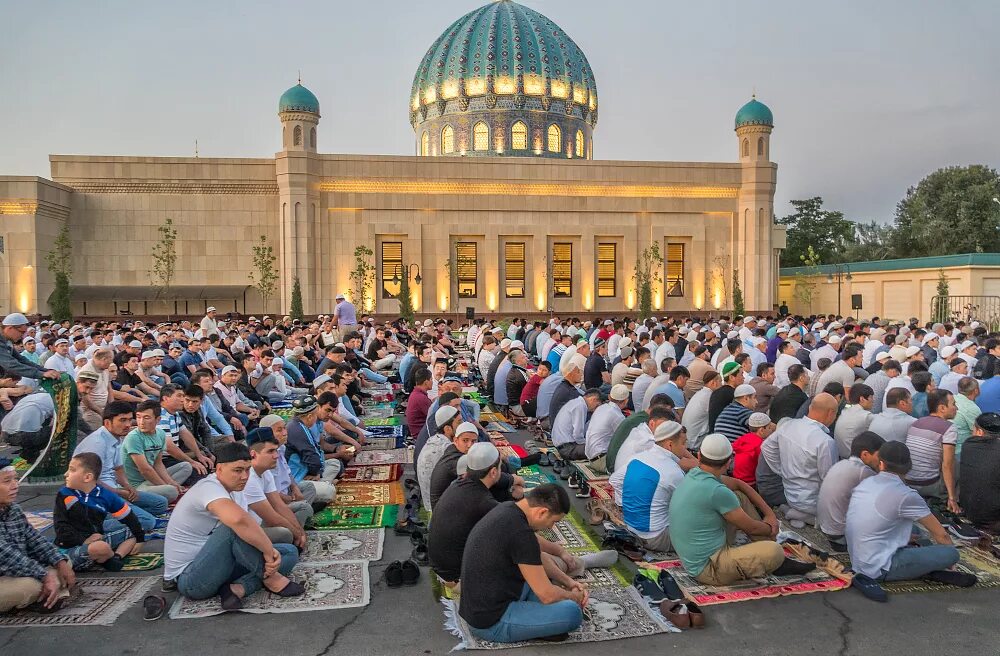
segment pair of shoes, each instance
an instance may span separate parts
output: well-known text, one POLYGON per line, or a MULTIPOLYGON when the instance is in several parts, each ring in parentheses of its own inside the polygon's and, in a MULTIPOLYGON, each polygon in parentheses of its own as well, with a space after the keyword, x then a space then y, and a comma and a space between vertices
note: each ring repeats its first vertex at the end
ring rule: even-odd
POLYGON ((855 573, 853 577, 851 585, 856 588, 866 597, 871 600, 884 603, 888 601, 888 595, 884 589, 878 582, 871 578, 862 574, 855 573))
POLYGON ((661 587, 656 582, 639 572, 634 575, 632 584, 640 593, 643 597, 648 599, 651 603, 658 603, 667 599, 667 595, 661 587))
POLYGON ((426 544, 426 537, 424 531, 418 528, 409 534, 410 540, 413 545, 426 544))
POLYGON ((576 471, 574 466, 567 462, 568 463, 564 463, 561 469, 558 473, 561 480, 569 480, 573 475, 576 471))
POLYGON ((601 549, 613 549, 633 561, 644 561, 645 551, 631 539, 613 536, 606 536, 602 542, 601 549))
POLYGON ((660 602, 659 610, 664 617, 678 628, 683 629, 691 628, 700 629, 705 627, 705 617, 703 611, 695 602, 688 600, 681 601, 667 599, 660 602))
POLYGON ((394 527, 394 533, 398 535, 410 535, 415 531, 421 531, 424 527, 411 521, 407 518, 402 521, 397 523, 394 527))
POLYGON ((543 452, 540 456, 538 464, 542 466, 548 467, 553 465, 547 452, 543 452))
POLYGON ((571 489, 577 489, 580 487, 579 482, 581 477, 578 471, 573 471, 570 475, 568 481, 568 487, 571 489))
POLYGON ((575 496, 578 498, 588 498, 590 495, 590 486, 588 482, 580 477, 578 480, 578 489, 575 496))
POLYGON ((411 554, 411 559, 419 565, 426 566, 429 564, 429 554, 426 542, 419 542, 414 548, 411 554))
POLYGON ((394 588, 404 585, 411 586, 416 584, 420 576, 420 571, 418 566, 412 560, 402 561, 395 560, 386 568, 385 577, 387 587, 394 588))

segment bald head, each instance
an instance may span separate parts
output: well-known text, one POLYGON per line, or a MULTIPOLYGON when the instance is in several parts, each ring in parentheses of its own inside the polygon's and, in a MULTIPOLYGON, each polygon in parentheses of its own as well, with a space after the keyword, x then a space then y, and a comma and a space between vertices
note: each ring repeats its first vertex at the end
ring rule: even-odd
POLYGON ((835 397, 830 394, 824 392, 817 395, 812 401, 809 408, 808 417, 829 427, 836 418, 838 406, 838 402, 835 397))

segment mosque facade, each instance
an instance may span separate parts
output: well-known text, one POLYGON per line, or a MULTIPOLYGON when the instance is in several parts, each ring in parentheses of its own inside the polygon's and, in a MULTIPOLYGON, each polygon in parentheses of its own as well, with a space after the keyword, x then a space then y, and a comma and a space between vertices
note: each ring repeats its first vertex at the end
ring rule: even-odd
POLYGON ((328 313, 342 292, 367 311, 393 315, 406 276, 414 309, 421 314, 474 311, 510 315, 621 313, 637 307, 634 273, 638 256, 655 243, 664 262, 655 269, 654 308, 665 313, 729 309, 735 270, 748 312, 770 311, 777 305, 778 255, 786 240, 773 215, 777 165, 771 159, 772 112, 753 98, 735 114, 734 162, 607 161, 594 156, 600 105, 595 75, 582 49, 549 18, 510 0, 499 0, 455 20, 432 44, 417 68, 406 109, 415 134, 413 156, 320 154, 316 145, 322 117, 318 97, 300 83, 282 94, 278 107, 283 149, 272 157, 250 159, 50 155, 51 178, 0 176, 0 310, 46 314, 53 283, 45 257, 63 226, 68 224, 72 243, 73 312, 88 316, 197 314, 210 304, 225 312, 281 314, 289 309, 294 281, 298 280, 306 314, 328 313), (152 255, 168 218, 176 232, 176 272, 168 287, 151 283, 152 255), (249 280, 262 236, 276 258, 277 289, 265 303, 249 280), (354 270, 370 266, 370 284, 362 299, 354 270))

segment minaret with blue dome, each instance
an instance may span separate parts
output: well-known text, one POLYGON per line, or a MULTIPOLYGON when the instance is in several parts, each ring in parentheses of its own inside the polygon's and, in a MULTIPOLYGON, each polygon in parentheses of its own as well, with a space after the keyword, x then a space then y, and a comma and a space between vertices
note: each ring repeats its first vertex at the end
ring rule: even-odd
POLYGON ((293 150, 316 153, 317 129, 320 116, 320 107, 318 99, 311 91, 302 85, 300 79, 298 83, 284 92, 279 99, 278 111, 283 127, 282 142, 284 150, 293 150))
POLYGON ((735 130, 738 140, 741 181, 738 214, 734 223, 733 254, 733 267, 739 271, 741 286, 746 296, 754 299, 775 298, 776 290, 766 288, 776 284, 780 249, 776 248, 772 236, 774 225, 774 202, 777 165, 771 161, 770 139, 774 124, 772 110, 754 96, 738 110, 735 117, 735 130))

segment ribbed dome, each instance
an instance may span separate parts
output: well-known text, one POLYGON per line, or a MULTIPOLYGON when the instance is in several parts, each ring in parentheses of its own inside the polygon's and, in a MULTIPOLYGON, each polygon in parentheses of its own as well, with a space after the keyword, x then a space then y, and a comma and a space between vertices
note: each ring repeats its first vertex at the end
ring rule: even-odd
POLYGON ((738 128, 744 125, 761 125, 773 127, 773 115, 771 111, 767 106, 753 98, 752 100, 739 109, 736 115, 735 122, 735 127, 738 128))
POLYGON ((279 100, 279 113, 296 111, 313 113, 319 115, 320 111, 319 101, 313 93, 300 83, 284 92, 279 100))
POLYGON ((591 124, 596 123, 597 93, 594 75, 585 55, 576 44, 559 26, 538 12, 509 0, 498 0, 475 10, 458 19, 432 44, 417 70, 411 92, 411 113, 437 101, 488 95, 538 97, 554 100, 567 100, 592 114, 591 124))

